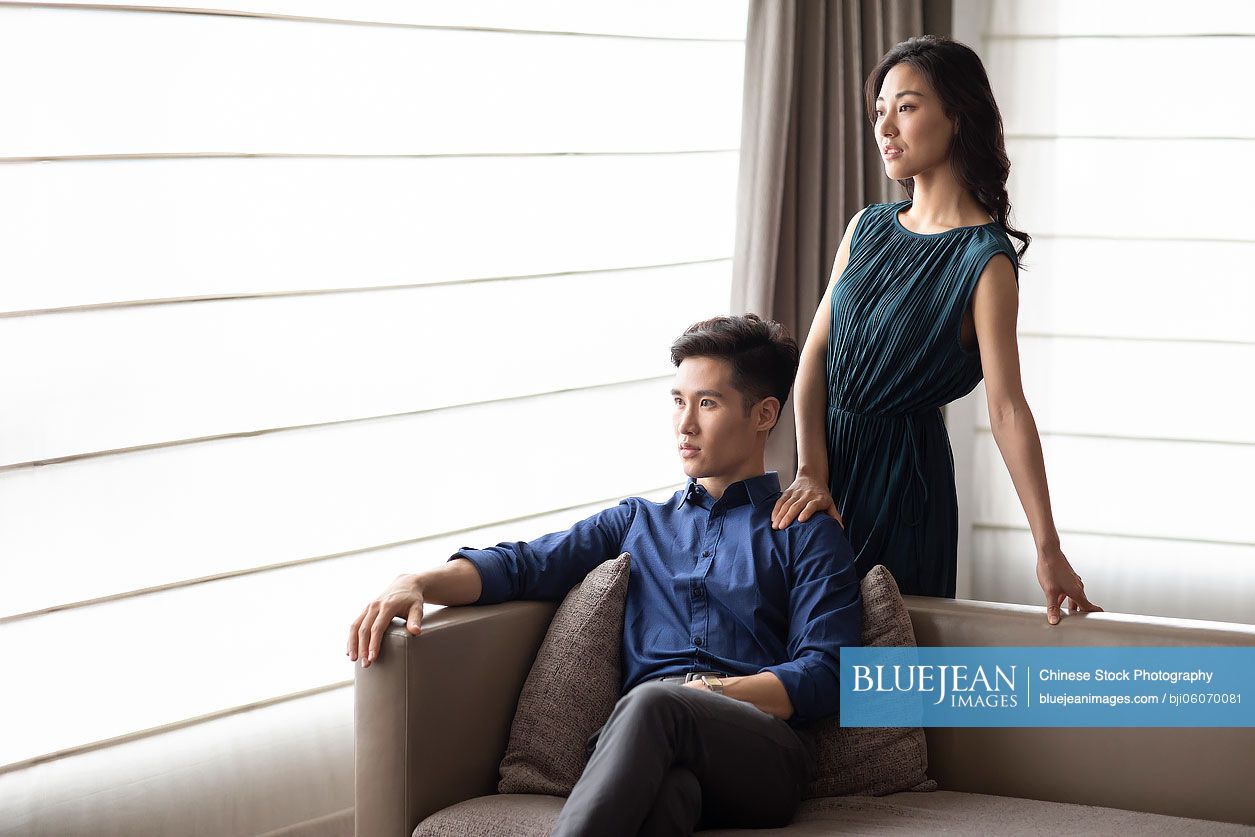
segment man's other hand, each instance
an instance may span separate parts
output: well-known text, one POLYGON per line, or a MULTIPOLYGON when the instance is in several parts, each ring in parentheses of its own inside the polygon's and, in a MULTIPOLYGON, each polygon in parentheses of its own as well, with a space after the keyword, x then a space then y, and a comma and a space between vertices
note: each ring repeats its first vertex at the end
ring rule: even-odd
POLYGON ((383 635, 395 616, 407 618, 407 628, 411 634, 417 636, 420 632, 423 612, 424 598, 418 576, 411 574, 401 574, 376 599, 370 602, 356 620, 351 625, 346 653, 350 659, 356 661, 360 655, 364 657, 361 667, 366 668, 378 657, 383 635))

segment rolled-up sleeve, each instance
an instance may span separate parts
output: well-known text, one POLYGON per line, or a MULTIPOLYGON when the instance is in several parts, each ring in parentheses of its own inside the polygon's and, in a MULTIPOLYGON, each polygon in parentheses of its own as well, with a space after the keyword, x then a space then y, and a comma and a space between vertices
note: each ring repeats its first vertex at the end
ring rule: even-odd
POLYGON ((795 713, 787 720, 792 725, 809 723, 836 714, 839 706, 840 647, 861 645, 862 623, 862 601, 853 552, 838 522, 823 515, 815 515, 816 525, 810 526, 798 540, 792 556, 789 602, 788 661, 758 669, 772 672, 782 681, 795 713))
POLYGON ((527 542, 504 542, 482 549, 463 547, 447 560, 466 558, 475 565, 481 577, 481 596, 474 604, 491 604, 518 599, 541 600, 559 600, 600 563, 618 556, 634 515, 635 507, 630 498, 578 522, 569 529, 544 535, 527 542))

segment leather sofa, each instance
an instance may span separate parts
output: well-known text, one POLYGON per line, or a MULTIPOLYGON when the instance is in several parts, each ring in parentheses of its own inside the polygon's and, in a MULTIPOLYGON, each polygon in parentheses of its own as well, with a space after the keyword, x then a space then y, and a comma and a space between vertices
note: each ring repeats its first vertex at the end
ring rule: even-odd
MULTIPOLYGON (((927 728, 928 776, 938 781, 938 791, 896 793, 879 797, 838 797, 804 800, 791 825, 771 832, 794 835, 869 833, 1059 833, 1250 834, 1255 823, 1255 728, 927 728)), ((356 668, 354 706, 355 742, 355 824, 358 837, 409 836, 426 816, 453 805, 467 806, 502 834, 535 833, 537 819, 553 823, 566 799, 559 797, 497 793, 498 765, 503 757, 518 696, 558 603, 514 600, 498 605, 447 607, 427 615, 421 634, 413 638, 396 619, 384 638, 381 656, 369 669, 356 668)), ((1255 646, 1255 625, 1106 613, 1066 616, 1058 626, 1046 625, 1043 607, 904 596, 919 646, 1255 646)), ((705 830, 700 834, 746 834, 752 830, 705 830)))

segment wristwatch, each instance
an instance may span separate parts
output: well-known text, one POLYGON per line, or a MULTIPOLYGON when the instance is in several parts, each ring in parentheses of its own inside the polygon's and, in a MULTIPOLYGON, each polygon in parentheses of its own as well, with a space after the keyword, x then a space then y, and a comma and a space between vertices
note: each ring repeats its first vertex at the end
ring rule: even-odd
POLYGON ((716 676, 703 675, 701 678, 710 690, 718 694, 724 694, 724 685, 722 679, 716 676))

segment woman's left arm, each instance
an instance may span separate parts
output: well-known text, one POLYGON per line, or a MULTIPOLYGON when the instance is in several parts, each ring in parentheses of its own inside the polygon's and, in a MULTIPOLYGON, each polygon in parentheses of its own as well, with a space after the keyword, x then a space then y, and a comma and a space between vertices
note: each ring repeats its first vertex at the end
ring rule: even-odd
POLYGON ((1069 611, 1102 611, 1086 597, 1083 583, 1063 554, 1052 514, 1039 433, 1023 392, 1016 331, 1018 312, 1018 293, 1013 266, 1008 255, 999 253, 989 260, 980 277, 973 293, 972 309, 984 378, 992 432, 1026 514, 1037 550, 1037 576, 1045 595, 1048 622, 1053 625, 1059 622, 1063 600, 1069 599, 1069 611))

